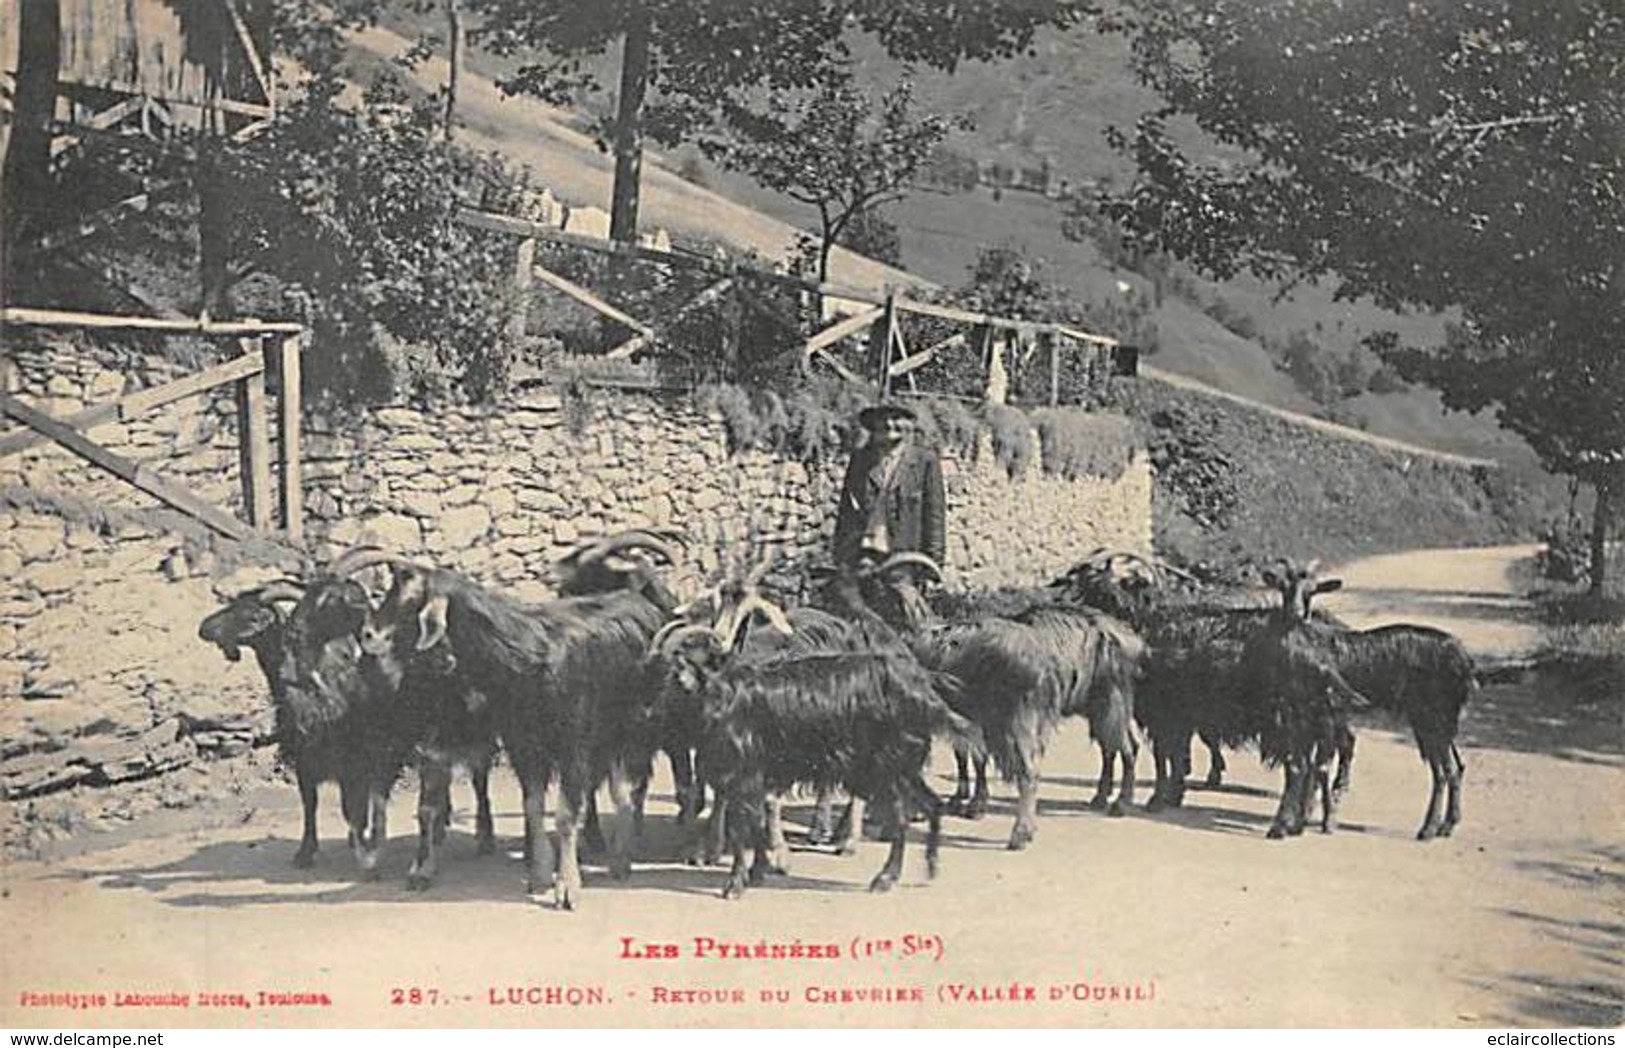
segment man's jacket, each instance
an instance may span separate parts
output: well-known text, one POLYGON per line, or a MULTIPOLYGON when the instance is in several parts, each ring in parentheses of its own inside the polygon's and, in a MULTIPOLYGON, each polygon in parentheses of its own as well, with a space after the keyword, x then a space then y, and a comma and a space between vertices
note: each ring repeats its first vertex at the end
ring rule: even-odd
POLYGON ((935 453, 913 444, 906 445, 887 485, 879 467, 879 456, 872 444, 856 450, 849 464, 838 508, 834 545, 837 562, 850 565, 858 558, 871 511, 878 503, 884 511, 890 553, 909 551, 923 552, 939 564, 945 563, 945 494, 941 467, 935 453))

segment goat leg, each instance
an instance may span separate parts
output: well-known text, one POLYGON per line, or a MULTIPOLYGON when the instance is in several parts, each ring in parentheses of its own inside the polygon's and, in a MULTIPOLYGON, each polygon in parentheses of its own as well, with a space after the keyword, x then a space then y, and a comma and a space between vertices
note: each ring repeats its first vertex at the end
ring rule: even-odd
POLYGON ((1461 816, 1461 794, 1465 765, 1455 744, 1451 742, 1446 767, 1448 786, 1448 802, 1445 816, 1439 830, 1439 836, 1444 837, 1450 836, 1455 825, 1459 823, 1461 816))
POLYGON ((1337 768, 1332 787, 1339 800, 1345 795, 1350 785, 1355 751, 1356 739, 1354 733, 1346 724, 1339 728, 1337 751, 1337 768))
POLYGON ((1102 743, 1100 747, 1102 756, 1102 765, 1095 793, 1088 804, 1092 810, 1104 810, 1108 807, 1115 768, 1116 752, 1102 743))
POLYGON ((1035 773, 1027 772, 1019 776, 1017 781, 1018 795, 1017 814, 1007 846, 1008 850, 1017 851, 1023 850, 1031 843, 1036 833, 1038 777, 1035 773))
POLYGON ((561 778, 555 821, 559 837, 558 852, 558 872, 554 882, 555 904, 557 909, 569 911, 574 909, 582 892, 582 881, 579 863, 579 846, 584 820, 584 814, 590 803, 590 791, 561 778))
POLYGON ((1118 746, 1118 753, 1121 759, 1122 776, 1117 798, 1107 807, 1108 815, 1112 817, 1124 817, 1133 804, 1135 785, 1135 770, 1137 751, 1137 743, 1131 734, 1124 739, 1120 740, 1118 746))
POLYGON ((956 786, 955 791, 946 802, 949 814, 957 816, 963 815, 971 797, 970 773, 970 756, 967 748, 961 744, 954 744, 954 754, 956 769, 956 786))
POLYGON ((297 770, 296 776, 303 812, 303 828, 301 842, 293 860, 293 866, 300 868, 309 868, 313 866, 318 847, 317 816, 318 792, 318 784, 315 778, 302 770, 297 770))
POLYGON ((590 791, 587 796, 585 807, 584 838, 588 849, 595 853, 602 854, 607 850, 607 844, 603 833, 597 804, 596 791, 590 791))
POLYGON ((482 855, 494 853, 495 849, 494 822, 489 792, 489 780, 491 755, 487 753, 477 757, 470 768, 473 790, 476 801, 476 832, 477 852, 482 855))
POLYGON ((815 805, 814 822, 807 835, 807 843, 815 845, 829 845, 835 840, 836 832, 835 806, 836 802, 834 792, 827 788, 821 788, 818 793, 815 805))
MULTIPOLYGON (((610 858, 610 873, 617 880, 627 880, 631 873, 631 852, 634 839, 638 832, 638 817, 641 813, 638 808, 637 790, 632 786, 631 779, 622 761, 612 763, 609 779, 610 795, 616 809, 616 814, 610 858)), ((642 784, 646 792, 647 779, 642 784)))
POLYGON ((1417 839, 1423 841, 1432 839, 1439 834, 1442 822, 1442 812, 1445 802, 1448 782, 1443 762, 1437 754, 1429 752, 1427 760, 1432 779, 1430 798, 1424 821, 1417 834, 1417 839))
POLYGON ((1268 839, 1281 839, 1294 832, 1293 822, 1302 818, 1302 789, 1305 776, 1302 759, 1295 756, 1287 759, 1284 764, 1284 784, 1277 812, 1267 833, 1268 839))
POLYGON ((781 796, 775 795, 767 798, 765 802, 767 863, 771 872, 782 874, 788 873, 790 864, 789 860, 790 850, 784 834, 782 812, 783 802, 781 796))
POLYGON ((546 831, 545 814, 546 778, 527 774, 519 774, 525 820, 526 854, 529 864, 527 879, 527 891, 533 895, 540 895, 551 887, 554 881, 554 854, 546 831))
POLYGON ((850 856, 856 853, 858 841, 862 839, 864 822, 866 818, 866 803, 860 796, 851 796, 841 819, 837 826, 832 843, 835 854, 842 856, 850 856))
POLYGON ((363 878, 369 880, 376 878, 378 853, 372 841, 370 822, 373 816, 372 787, 364 776, 352 776, 340 780, 341 805, 349 828, 348 840, 363 878))
POLYGON ((1222 786, 1227 766, 1219 744, 1209 735, 1203 734, 1201 738, 1208 751, 1208 770, 1205 782, 1209 788, 1217 788, 1222 786))
POLYGON ((449 765, 440 760, 424 759, 419 766, 420 784, 417 814, 419 831, 416 857, 408 873, 407 886, 409 890, 420 891, 428 888, 437 874, 439 853, 449 812, 451 774, 449 765))
POLYGON ((901 874, 906 844, 908 820, 908 806, 907 791, 896 789, 879 799, 888 821, 887 833, 890 845, 886 861, 881 870, 872 880, 869 887, 870 892, 887 892, 896 884, 901 874))
POLYGON ((983 818, 987 811, 989 803, 988 771, 989 757, 984 753, 976 757, 974 762, 975 778, 975 789, 969 805, 964 814, 967 819, 976 820, 983 818))

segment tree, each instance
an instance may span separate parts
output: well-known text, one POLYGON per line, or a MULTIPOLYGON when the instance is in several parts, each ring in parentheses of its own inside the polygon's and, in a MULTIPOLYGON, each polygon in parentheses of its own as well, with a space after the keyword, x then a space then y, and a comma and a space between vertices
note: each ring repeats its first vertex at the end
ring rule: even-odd
POLYGON ((647 136, 670 148, 715 118, 722 104, 762 86, 775 92, 811 88, 830 66, 847 58, 844 33, 856 30, 876 37, 893 57, 951 71, 959 61, 1009 56, 1027 48, 1038 26, 1070 26, 1088 10, 1082 0, 754 0, 593 0, 470 0, 469 9, 484 17, 477 38, 492 52, 529 58, 502 86, 562 104, 575 91, 600 87, 588 63, 619 43, 621 54, 616 114, 607 131, 617 161, 611 208, 611 237, 624 242, 635 238, 643 138, 647 136))
POLYGON ((18 61, 12 98, 12 118, 6 128, 0 128, 0 250, 0 301, 17 301, 24 270, 18 257, 22 248, 37 232, 50 206, 50 142, 53 129, 60 58, 60 6, 58 0, 23 0, 18 9, 17 37, 18 61))
POLYGON ((705 140, 701 147, 727 167, 743 171, 764 186, 818 209, 820 220, 816 275, 820 282, 828 280, 828 261, 834 246, 855 220, 885 203, 902 199, 915 172, 949 132, 949 120, 939 116, 914 117, 912 81, 905 78, 877 102, 856 87, 845 70, 833 71, 814 91, 797 97, 774 93, 762 111, 735 104, 727 109, 725 136, 705 140))
POLYGON ((1271 278, 1332 278, 1342 298, 1370 295, 1383 306, 1457 312, 1461 331, 1443 347, 1405 348, 1391 338, 1377 344, 1406 377, 1437 384, 1450 407, 1469 409, 1495 404, 1502 424, 1528 439, 1549 468, 1598 484, 1592 584, 1603 585, 1605 532, 1625 450, 1625 152, 1625 9, 1612 0, 1463 0, 1443 5, 1391 0, 1247 4, 1224 0, 1135 0, 1119 24, 1132 38, 1135 71, 1166 103, 1114 142, 1135 157, 1140 178, 1108 206, 1141 237, 1223 278, 1243 269, 1271 278), (1211 148, 1201 156, 1178 116, 1192 118, 1211 148))

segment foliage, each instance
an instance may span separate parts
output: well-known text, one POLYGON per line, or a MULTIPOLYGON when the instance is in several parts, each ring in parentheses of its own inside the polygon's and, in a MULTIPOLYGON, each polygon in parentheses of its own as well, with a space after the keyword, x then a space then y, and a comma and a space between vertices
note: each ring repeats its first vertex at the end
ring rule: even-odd
POLYGON ((879 207, 863 210, 853 217, 836 241, 841 246, 867 257, 899 268, 903 266, 901 238, 897 227, 879 207))
POLYGON ((821 220, 817 279, 828 280, 828 256, 853 222, 882 204, 902 199, 917 171, 950 130, 949 120, 935 115, 916 116, 913 112, 913 82, 905 77, 878 99, 871 99, 854 82, 849 71, 831 67, 808 91, 775 91, 759 108, 742 102, 725 105, 723 132, 700 143, 710 157, 725 166, 745 173, 765 187, 817 208, 821 220))
POLYGON ((1068 408, 1034 410, 1031 420, 1038 431, 1045 473, 1067 479, 1095 478, 1113 480, 1122 475, 1139 447, 1139 440, 1131 422, 1121 415, 1068 408))
POLYGON ((984 418, 990 434, 992 450, 996 460, 1013 481, 1025 474, 1033 459, 1035 451, 1033 440, 1032 424, 1024 412, 1007 406, 989 403, 984 407, 984 418))
POLYGON ((316 80, 282 112, 271 128, 230 156, 234 183, 233 256, 244 266, 276 280, 282 307, 310 324, 320 353, 308 355, 308 380, 315 395, 344 401, 384 397, 403 389, 420 396, 481 399, 504 389, 511 356, 507 333, 512 248, 499 237, 460 225, 454 217, 467 198, 479 199, 485 186, 515 181, 496 161, 447 144, 440 133, 441 116, 432 100, 409 106, 402 86, 386 77, 370 87, 357 107, 340 104, 336 77, 316 80))
POLYGON ((1534 6, 1514 0, 1239 5, 1220 0, 1136 0, 1118 24, 1132 35, 1136 73, 1167 103, 1115 142, 1134 156, 1141 178, 1132 190, 1113 198, 1108 209, 1143 238, 1222 278, 1244 269, 1266 278, 1335 276, 1340 297, 1371 296, 1381 307, 1456 310, 1463 321, 1445 346, 1426 350, 1402 348, 1392 336, 1376 344, 1405 378, 1439 386, 1447 407, 1472 410, 1495 404, 1501 424, 1527 438, 1549 468, 1599 484, 1592 547, 1599 566, 1612 486, 1620 485, 1625 443, 1625 267, 1625 92, 1625 10, 1611 0, 1563 0, 1534 6), (1232 150, 1224 162, 1199 163, 1178 143, 1169 123, 1176 115, 1192 117, 1202 130, 1232 150))
POLYGON ((870 400, 860 391, 842 382, 815 380, 789 392, 724 383, 705 384, 696 391, 696 404, 700 410, 720 415, 731 451, 754 449, 780 452, 808 463, 830 459, 850 445, 856 430, 856 414, 870 400))
POLYGON ((1588 578, 1589 536, 1583 521, 1573 514, 1548 524, 1539 537, 1544 546, 1536 555, 1536 566, 1542 578, 1560 583, 1584 583, 1588 578))

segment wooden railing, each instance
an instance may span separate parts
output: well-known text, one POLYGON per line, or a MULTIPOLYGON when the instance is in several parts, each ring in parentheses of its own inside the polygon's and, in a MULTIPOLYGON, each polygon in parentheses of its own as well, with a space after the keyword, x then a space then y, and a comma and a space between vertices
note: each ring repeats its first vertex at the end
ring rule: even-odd
POLYGON ((136 330, 237 338, 243 354, 191 375, 56 419, 11 395, 0 392, 0 412, 27 426, 29 432, 0 436, 0 458, 48 440, 229 538, 244 540, 275 536, 297 544, 303 537, 303 502, 301 481, 300 374, 302 326, 290 322, 220 321, 104 315, 19 307, 0 308, 0 323, 7 325, 136 330), (111 421, 127 422, 170 403, 234 383, 246 523, 159 475, 151 467, 114 452, 86 436, 85 430, 111 421), (266 375, 274 376, 280 404, 275 421, 280 452, 273 477, 266 375), (280 494, 280 529, 276 518, 273 485, 280 494))

